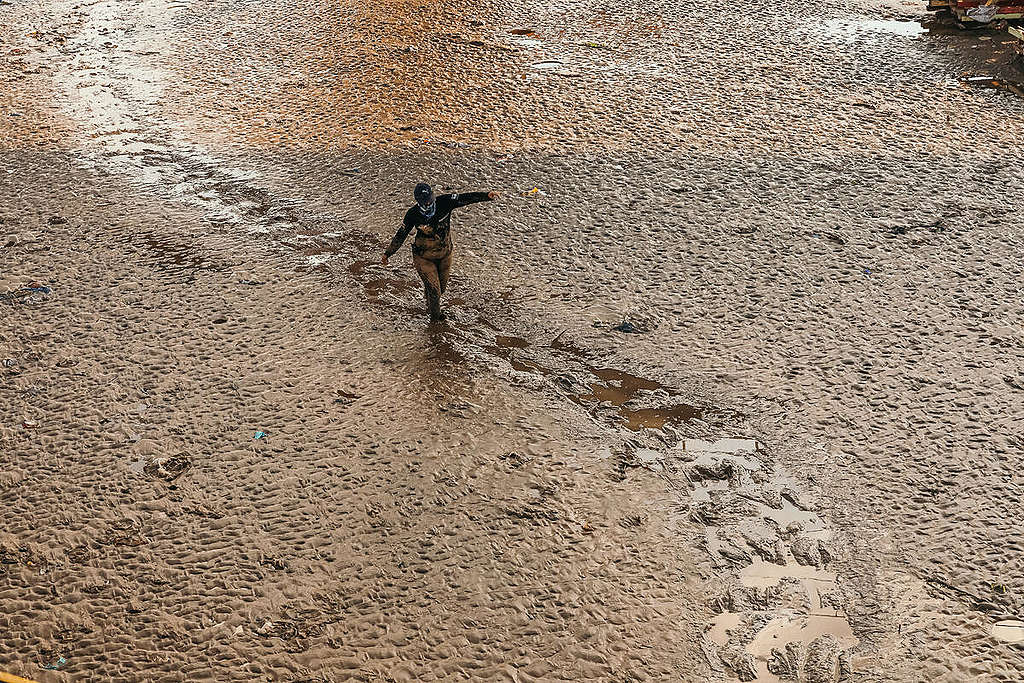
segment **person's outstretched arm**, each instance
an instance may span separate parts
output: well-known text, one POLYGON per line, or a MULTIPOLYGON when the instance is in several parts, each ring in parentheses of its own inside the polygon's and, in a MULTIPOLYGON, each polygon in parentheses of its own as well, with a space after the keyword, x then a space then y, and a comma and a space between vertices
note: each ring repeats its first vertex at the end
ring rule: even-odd
POLYGON ((453 195, 453 208, 461 207, 471 204, 489 200, 493 200, 498 198, 498 192, 476 192, 462 193, 453 195))
POLYGON ((407 213, 402 225, 398 230, 386 249, 382 259, 383 264, 387 266, 388 258, 399 250, 414 226, 407 213))

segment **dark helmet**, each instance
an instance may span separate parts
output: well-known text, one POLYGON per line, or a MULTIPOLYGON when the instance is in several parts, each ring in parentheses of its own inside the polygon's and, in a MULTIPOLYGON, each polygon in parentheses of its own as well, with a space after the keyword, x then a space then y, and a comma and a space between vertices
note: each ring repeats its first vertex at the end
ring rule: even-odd
POLYGON ((414 192, 414 196, 417 203, 421 208, 426 209, 430 207, 433 203, 434 199, 432 188, 426 183, 421 182, 416 185, 414 192))

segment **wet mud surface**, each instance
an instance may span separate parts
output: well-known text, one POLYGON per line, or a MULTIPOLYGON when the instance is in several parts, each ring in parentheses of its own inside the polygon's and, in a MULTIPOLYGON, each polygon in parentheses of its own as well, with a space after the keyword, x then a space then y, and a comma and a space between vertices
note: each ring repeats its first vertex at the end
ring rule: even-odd
POLYGON ((4 495, 17 501, 0 538, 1 596, 11 646, 0 667, 45 681, 90 675, 101 661, 124 676, 306 680, 482 680, 1017 680, 1021 679, 1020 449, 1021 208, 1022 75, 1005 32, 959 32, 913 3, 807 6, 535 5, 170 2, 39 2, 0 5, 11 19, 0 31, 2 190, 2 306, 12 326, 2 333, 4 495), (450 190, 498 189, 505 198, 456 215, 456 263, 445 326, 425 326, 421 286, 403 253, 386 269, 378 261, 405 205, 410 184, 423 178, 450 190))

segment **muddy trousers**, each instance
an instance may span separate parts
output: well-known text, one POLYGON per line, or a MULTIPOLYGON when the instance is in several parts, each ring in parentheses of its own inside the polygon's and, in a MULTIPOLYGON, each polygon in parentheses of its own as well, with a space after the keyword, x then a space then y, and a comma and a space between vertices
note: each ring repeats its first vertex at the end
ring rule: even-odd
POLYGON ((439 259, 429 258, 415 254, 413 256, 413 263, 423 282, 428 311, 432 321, 438 321, 443 319, 440 307, 440 299, 447 287, 452 259, 452 252, 450 249, 445 256, 439 259))

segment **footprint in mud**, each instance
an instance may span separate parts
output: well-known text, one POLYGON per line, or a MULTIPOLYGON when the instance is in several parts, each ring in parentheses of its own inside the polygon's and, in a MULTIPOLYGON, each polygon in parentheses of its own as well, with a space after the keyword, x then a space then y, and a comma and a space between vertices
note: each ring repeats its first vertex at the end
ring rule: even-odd
POLYGON ((760 446, 755 440, 723 439, 713 443, 687 438, 679 449, 686 477, 695 485, 690 497, 691 518, 705 528, 705 546, 715 570, 727 573, 727 589, 710 603, 718 614, 709 626, 703 646, 708 661, 715 670, 743 681, 777 681, 782 679, 822 683, 836 683, 849 675, 849 650, 858 643, 843 609, 845 598, 835 574, 827 569, 834 555, 832 533, 815 510, 815 506, 799 495, 795 482, 778 469, 765 464, 760 446))

